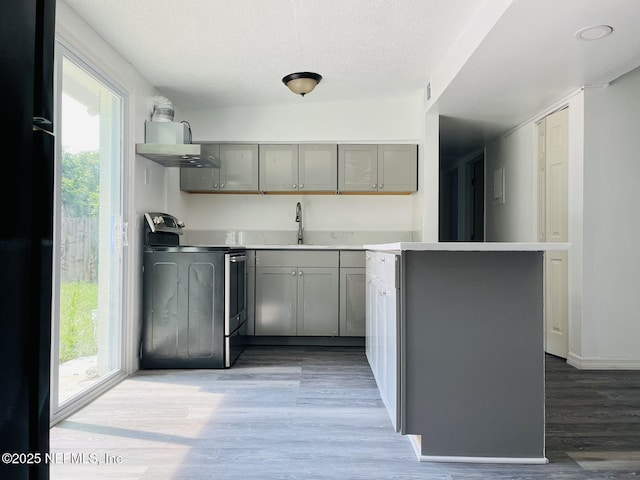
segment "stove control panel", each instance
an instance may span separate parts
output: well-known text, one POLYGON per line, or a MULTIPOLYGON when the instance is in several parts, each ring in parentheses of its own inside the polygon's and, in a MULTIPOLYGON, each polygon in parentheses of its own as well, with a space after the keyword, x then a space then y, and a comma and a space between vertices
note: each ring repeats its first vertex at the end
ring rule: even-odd
POLYGON ((144 214, 145 220, 151 232, 165 232, 179 234, 183 234, 182 229, 185 227, 184 222, 169 214, 163 213, 151 212, 144 214))

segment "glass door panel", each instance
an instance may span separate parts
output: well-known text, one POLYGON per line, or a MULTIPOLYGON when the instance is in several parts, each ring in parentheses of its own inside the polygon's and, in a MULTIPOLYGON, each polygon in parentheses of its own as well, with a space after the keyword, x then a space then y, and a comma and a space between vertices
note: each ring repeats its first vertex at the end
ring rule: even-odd
POLYGON ((122 287, 123 272, 122 249, 122 215, 123 97, 98 78, 97 74, 71 56, 63 54, 59 60, 58 114, 60 142, 56 164, 57 172, 56 253, 53 331, 52 394, 54 415, 61 407, 86 393, 122 368, 122 287))

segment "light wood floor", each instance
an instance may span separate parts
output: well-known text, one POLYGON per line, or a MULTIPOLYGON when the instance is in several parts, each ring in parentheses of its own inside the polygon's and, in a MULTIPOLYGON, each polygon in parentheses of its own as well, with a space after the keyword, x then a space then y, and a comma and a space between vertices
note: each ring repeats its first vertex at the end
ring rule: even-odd
POLYGON ((396 479, 400 480, 515 479, 521 480, 640 479, 640 372, 580 372, 555 357, 547 357, 547 455, 551 464, 539 466, 436 464, 418 462, 408 439, 394 432, 381 401, 362 348, 276 347, 248 347, 231 370, 163 370, 138 372, 51 430, 51 450, 58 460, 51 467, 52 480, 98 479, 138 480, 329 479, 396 479))

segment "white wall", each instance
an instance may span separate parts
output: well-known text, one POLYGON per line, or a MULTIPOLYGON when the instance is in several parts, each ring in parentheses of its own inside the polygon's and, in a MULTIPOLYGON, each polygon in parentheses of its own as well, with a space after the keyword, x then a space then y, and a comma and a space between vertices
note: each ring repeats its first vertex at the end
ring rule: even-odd
POLYGON ((584 200, 584 294, 581 357, 576 359, 589 367, 640 367, 640 249, 638 245, 640 236, 640 191, 638 184, 640 173, 640 69, 636 69, 613 82, 608 88, 585 89, 584 200))
POLYGON ((139 343, 139 324, 141 317, 141 259, 140 252, 141 232, 140 221, 142 212, 152 210, 162 209, 166 208, 165 183, 166 169, 152 162, 135 155, 135 143, 144 142, 144 120, 150 115, 152 104, 152 97, 158 93, 135 69, 130 63, 123 58, 90 27, 63 1, 58 0, 56 10, 56 35, 66 45, 120 86, 128 95, 128 124, 125 133, 126 159, 129 178, 127 183, 123 186, 125 195, 128 199, 128 208, 125 214, 125 221, 129 222, 129 246, 124 252, 128 286, 125 308, 125 331, 127 358, 126 371, 131 372, 138 368, 137 355, 139 343), (149 183, 145 184, 145 169, 149 183))
MULTIPOLYGON (((288 142, 387 143, 422 143, 421 94, 417 92, 413 95, 357 101, 313 103, 301 98, 298 104, 183 111, 177 110, 175 120, 189 120, 195 140, 226 141, 241 141, 261 143, 288 142)), ((311 230, 340 230, 361 231, 400 230, 409 231, 416 230, 413 195, 390 196, 332 195, 217 195, 183 193, 179 191, 179 171, 172 168, 167 177, 168 210, 183 218, 190 228, 217 230, 222 229, 253 230, 296 230, 298 225, 293 222, 296 202, 302 201, 304 209, 305 228, 311 230)))
POLYGON ((486 147, 485 158, 486 187, 485 194, 486 201, 485 212, 485 241, 526 242, 536 241, 537 237, 536 225, 537 217, 537 197, 535 143, 535 125, 532 121, 489 143, 486 147), (494 171, 503 167, 504 177, 504 204, 494 205, 494 187, 493 183, 494 171))

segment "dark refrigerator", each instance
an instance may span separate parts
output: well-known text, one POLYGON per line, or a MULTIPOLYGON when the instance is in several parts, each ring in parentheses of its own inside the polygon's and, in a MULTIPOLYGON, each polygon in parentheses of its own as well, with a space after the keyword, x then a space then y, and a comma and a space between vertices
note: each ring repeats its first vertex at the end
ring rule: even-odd
POLYGON ((0 290, 0 366, 0 454, 26 454, 12 457, 3 456, 0 465, 0 478, 13 480, 50 478, 44 455, 49 452, 49 392, 53 226, 54 139, 53 134, 53 84, 55 0, 2 0, 0 8, 0 35, 3 136, 2 168, 4 180, 0 193, 0 203, 5 211, 0 228, 0 262, 3 280, 0 290))

